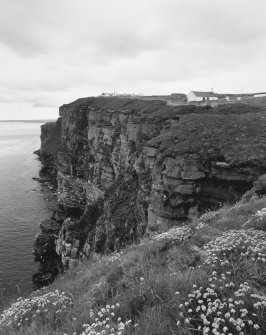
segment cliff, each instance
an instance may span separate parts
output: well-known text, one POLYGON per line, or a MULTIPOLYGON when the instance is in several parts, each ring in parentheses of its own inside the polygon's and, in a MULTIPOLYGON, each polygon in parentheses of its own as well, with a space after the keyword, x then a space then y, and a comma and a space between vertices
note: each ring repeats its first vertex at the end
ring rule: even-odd
POLYGON ((42 163, 42 168, 40 172, 40 176, 49 176, 55 182, 57 178, 57 155, 59 148, 61 144, 61 118, 57 118, 59 119, 55 122, 49 122, 41 126, 41 148, 34 153, 38 155, 42 163))
POLYGON ((43 236, 35 241, 35 252, 38 259, 44 259, 43 264, 47 263, 48 256, 43 255, 43 250, 53 249, 52 255, 59 254, 65 267, 74 266, 79 258, 89 258, 92 251, 101 252, 109 252, 119 249, 129 243, 137 242, 146 232, 164 230, 176 225, 180 225, 208 209, 220 207, 221 203, 236 202, 247 191, 252 188, 253 184, 266 170, 266 115, 258 108, 239 104, 222 106, 216 108, 191 106, 167 106, 165 102, 120 98, 84 98, 60 107, 60 117, 56 124, 48 124, 42 127, 42 136, 41 159, 46 162, 45 158, 48 154, 50 172, 57 176, 59 209, 51 220, 41 226, 43 236))

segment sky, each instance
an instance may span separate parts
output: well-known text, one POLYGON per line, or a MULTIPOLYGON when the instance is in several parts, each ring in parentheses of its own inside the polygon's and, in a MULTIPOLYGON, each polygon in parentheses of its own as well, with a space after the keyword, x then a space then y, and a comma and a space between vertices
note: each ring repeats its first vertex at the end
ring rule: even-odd
POLYGON ((258 0, 90 0, 0 0, 0 119, 49 119, 58 117, 58 107, 81 97, 96 96, 104 92, 131 93, 149 95, 156 94, 187 93, 192 90, 209 91, 213 88, 217 93, 245 93, 266 91, 265 75, 266 71, 266 1, 258 0))

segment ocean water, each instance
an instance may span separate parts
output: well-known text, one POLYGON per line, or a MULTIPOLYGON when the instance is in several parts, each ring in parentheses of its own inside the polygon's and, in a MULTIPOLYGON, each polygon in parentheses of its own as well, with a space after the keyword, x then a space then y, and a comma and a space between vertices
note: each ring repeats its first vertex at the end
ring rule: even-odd
POLYGON ((16 122, 0 122, 0 305, 4 303, 12 297, 22 295, 32 290, 32 276, 36 271, 39 264, 34 262, 34 258, 32 253, 34 237, 39 230, 39 223, 51 216, 51 211, 43 193, 41 185, 31 178, 37 176, 40 167, 40 163, 32 152, 40 147, 40 123, 16 122))

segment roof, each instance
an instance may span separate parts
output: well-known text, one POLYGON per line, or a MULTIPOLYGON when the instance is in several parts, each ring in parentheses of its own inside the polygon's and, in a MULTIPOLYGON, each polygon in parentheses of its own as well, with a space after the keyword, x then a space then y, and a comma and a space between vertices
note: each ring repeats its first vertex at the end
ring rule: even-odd
POLYGON ((258 93, 254 93, 254 95, 262 95, 266 94, 266 92, 262 92, 258 93))
POLYGON ((213 92, 209 92, 195 91, 191 91, 195 96, 202 97, 217 97, 217 94, 213 92))

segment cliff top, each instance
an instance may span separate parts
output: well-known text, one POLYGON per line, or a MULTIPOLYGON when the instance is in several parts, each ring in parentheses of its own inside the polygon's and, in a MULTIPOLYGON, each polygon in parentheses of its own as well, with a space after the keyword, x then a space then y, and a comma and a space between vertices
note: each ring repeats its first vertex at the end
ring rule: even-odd
POLYGON ((224 160, 233 165, 244 164, 249 163, 253 165, 259 164, 266 165, 266 113, 258 114, 230 115, 202 115, 194 114, 182 116, 180 121, 170 128, 166 129, 158 136, 148 142, 148 146, 159 148, 160 152, 170 156, 174 156, 187 153, 199 154, 207 159, 215 159, 224 160))
POLYGON ((60 115, 63 115, 65 111, 70 108, 76 110, 82 107, 89 107, 101 110, 102 111, 122 111, 126 113, 136 113, 140 115, 152 117, 156 118, 156 117, 165 119, 172 118, 177 115, 185 115, 193 113, 202 114, 235 114, 258 113, 262 111, 261 108, 240 103, 220 105, 216 107, 206 106, 198 106, 189 104, 177 106, 171 106, 167 105, 166 101, 156 100, 149 100, 135 99, 123 97, 89 97, 87 98, 81 98, 71 103, 62 105, 60 108, 60 115))

